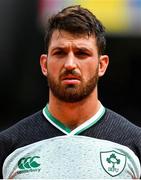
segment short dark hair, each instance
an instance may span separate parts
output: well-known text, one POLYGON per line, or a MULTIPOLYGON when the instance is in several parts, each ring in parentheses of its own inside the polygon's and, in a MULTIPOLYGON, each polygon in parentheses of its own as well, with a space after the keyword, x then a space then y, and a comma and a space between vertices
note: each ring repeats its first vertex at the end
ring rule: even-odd
POLYGON ((73 5, 75 6, 70 6, 63 9, 63 10, 52 16, 48 19, 45 29, 45 49, 48 54, 48 49, 51 38, 54 31, 55 30, 64 30, 73 34, 78 34, 82 35, 83 34, 87 34, 88 36, 95 35, 98 49, 98 52, 100 55, 104 53, 106 46, 105 32, 105 28, 102 24, 96 17, 94 14, 87 9, 82 7, 79 5, 73 5))

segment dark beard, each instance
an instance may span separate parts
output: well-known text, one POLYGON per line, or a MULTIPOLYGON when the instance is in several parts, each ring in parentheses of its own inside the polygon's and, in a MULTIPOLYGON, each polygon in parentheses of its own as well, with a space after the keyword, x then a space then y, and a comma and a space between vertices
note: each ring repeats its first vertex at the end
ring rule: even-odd
POLYGON ((54 80, 51 76, 52 75, 48 74, 48 84, 50 89, 54 96, 61 100, 61 101, 73 103, 78 102, 84 99, 90 95, 92 93, 96 86, 98 82, 98 67, 93 77, 86 82, 85 85, 81 80, 81 85, 72 84, 68 85, 62 85, 54 80))

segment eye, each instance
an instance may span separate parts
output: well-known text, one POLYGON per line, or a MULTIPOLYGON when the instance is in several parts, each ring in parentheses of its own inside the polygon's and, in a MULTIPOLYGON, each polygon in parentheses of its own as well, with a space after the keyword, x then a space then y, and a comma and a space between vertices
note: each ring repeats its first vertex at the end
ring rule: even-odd
POLYGON ((77 56, 82 58, 86 58, 86 57, 90 56, 90 53, 89 53, 85 51, 78 51, 74 54, 77 56))
POLYGON ((54 52, 53 51, 53 55, 58 56, 62 56, 66 55, 66 52, 62 50, 58 50, 54 52))

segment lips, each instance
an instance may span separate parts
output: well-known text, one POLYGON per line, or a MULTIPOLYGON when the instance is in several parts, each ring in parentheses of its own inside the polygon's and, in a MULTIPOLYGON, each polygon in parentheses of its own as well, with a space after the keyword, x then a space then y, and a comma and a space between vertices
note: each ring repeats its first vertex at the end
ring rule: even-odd
POLYGON ((80 77, 72 75, 68 75, 63 77, 62 76, 62 80, 74 80, 72 79, 76 80, 80 80, 80 77))
POLYGON ((64 84, 76 84, 80 83, 80 77, 78 76, 70 75, 66 75, 68 76, 63 76, 61 79, 64 84))

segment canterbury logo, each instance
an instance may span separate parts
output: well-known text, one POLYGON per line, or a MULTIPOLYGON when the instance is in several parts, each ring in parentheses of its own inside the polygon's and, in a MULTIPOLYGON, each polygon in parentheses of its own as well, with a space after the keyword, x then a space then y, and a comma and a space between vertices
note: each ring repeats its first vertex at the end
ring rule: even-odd
POLYGON ((40 165, 37 161, 37 159, 41 158, 38 156, 34 156, 32 157, 28 157, 24 158, 26 157, 21 158, 18 162, 18 165, 19 169, 23 170, 27 170, 34 169, 40 166, 40 165))

